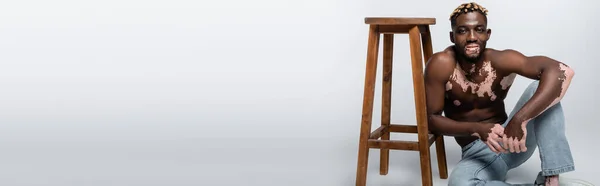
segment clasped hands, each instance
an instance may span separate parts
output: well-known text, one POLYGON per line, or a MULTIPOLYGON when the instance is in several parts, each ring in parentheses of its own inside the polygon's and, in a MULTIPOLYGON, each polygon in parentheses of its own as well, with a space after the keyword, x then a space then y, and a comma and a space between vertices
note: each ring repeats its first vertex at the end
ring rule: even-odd
POLYGON ((527 151, 526 144, 526 137, 527 133, 525 124, 515 124, 509 123, 505 128, 498 124, 487 124, 483 127, 483 130, 474 134, 476 136, 480 138, 493 152, 498 153, 507 153, 509 152, 514 153, 518 153, 527 151))

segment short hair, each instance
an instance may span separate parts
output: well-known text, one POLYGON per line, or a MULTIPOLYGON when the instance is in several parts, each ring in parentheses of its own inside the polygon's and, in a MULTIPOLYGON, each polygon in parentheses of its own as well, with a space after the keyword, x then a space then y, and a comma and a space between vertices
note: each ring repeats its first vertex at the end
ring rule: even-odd
POLYGON ((488 10, 480 5, 474 2, 469 2, 471 3, 464 3, 459 6, 454 10, 450 16, 451 25, 453 28, 456 24, 456 18, 461 15, 464 14, 471 12, 479 12, 483 15, 484 15, 485 20, 487 23, 487 14, 488 10))

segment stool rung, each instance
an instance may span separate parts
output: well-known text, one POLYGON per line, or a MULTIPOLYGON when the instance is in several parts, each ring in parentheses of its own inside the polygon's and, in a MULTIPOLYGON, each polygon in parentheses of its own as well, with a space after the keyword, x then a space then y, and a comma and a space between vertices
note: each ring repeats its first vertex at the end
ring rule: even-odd
POLYGON ((381 137, 384 133, 384 131, 386 128, 385 126, 381 126, 379 127, 371 133, 371 134, 369 138, 370 139, 377 139, 381 137))
POLYGON ((391 124, 390 127, 390 132, 394 132, 409 133, 416 133, 418 132, 417 127, 416 125, 397 124, 391 124))
POLYGON ((408 133, 418 133, 418 130, 416 125, 396 124, 390 124, 389 127, 389 129, 387 129, 387 127, 382 125, 372 132, 371 133, 369 139, 377 139, 379 138, 388 130, 391 132, 408 133))
POLYGON ((431 146, 435 141, 438 136, 432 134, 428 134, 428 146, 431 146))
POLYGON ((414 151, 418 150, 418 142, 414 141, 410 141, 392 140, 382 140, 370 139, 369 138, 368 143, 369 148, 385 149, 404 150, 414 150, 414 151))
MULTIPOLYGON (((389 128, 390 132, 415 133, 417 133, 417 127, 413 125, 412 125, 391 124, 389 128)), ((378 140, 384 133, 387 127, 383 126, 379 126, 376 130, 372 132, 369 138, 369 144, 370 148, 375 148, 370 146, 374 145, 371 143, 377 142, 381 142, 388 143, 387 140, 378 140)), ((428 136, 428 146, 432 145, 439 136, 429 133, 428 136)), ((408 141, 400 141, 398 142, 403 143, 407 142, 408 141)), ((418 144, 419 143, 415 142, 414 143, 418 144)))

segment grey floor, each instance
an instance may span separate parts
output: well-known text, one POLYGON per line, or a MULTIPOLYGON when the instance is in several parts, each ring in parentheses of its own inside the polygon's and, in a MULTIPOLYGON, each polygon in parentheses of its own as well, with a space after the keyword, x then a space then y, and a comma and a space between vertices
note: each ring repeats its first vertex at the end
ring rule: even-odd
MULTIPOLYGON (((354 185, 356 162, 356 139, 346 138, 315 138, 311 139, 293 138, 281 138, 277 140, 266 138, 234 138, 224 139, 182 138, 145 139, 139 136, 127 138, 117 136, 112 140, 108 139, 96 140, 88 136, 76 140, 53 138, 49 140, 20 140, 13 138, 12 143, 2 142, 0 157, 0 185, 15 186, 186 186, 198 185, 215 186, 277 186, 281 185, 294 186, 316 185, 321 186, 345 186, 354 185)), ((417 152, 403 151, 391 151, 390 156, 390 168, 388 176, 378 175, 379 155, 378 150, 371 150, 368 177, 368 185, 377 186, 421 185, 417 152)), ((598 164, 583 144, 576 144, 572 147, 577 150, 574 154, 577 161, 577 172, 563 175, 570 178, 584 179, 595 184, 600 183, 600 179, 595 175, 598 164)), ((521 167, 509 172, 509 182, 527 182, 532 180, 539 169, 539 160, 536 153, 531 160, 521 167)), ((450 138, 446 138, 448 165, 451 171, 458 160, 459 149, 450 138)), ((435 185, 447 185, 447 180, 440 180, 435 157, 432 161, 435 185)), ((392 136, 393 140, 406 138, 392 136)))
MULTIPOLYGON (((260 152, 260 148, 245 152, 240 150, 233 154, 242 154, 246 157, 251 156, 254 160, 240 158, 232 154, 218 158, 217 152, 213 158, 218 159, 227 159, 232 162, 226 165, 213 164, 207 171, 215 171, 215 176, 205 180, 214 185, 308 185, 341 186, 354 185, 356 159, 356 147, 353 139, 349 141, 332 139, 309 140, 304 143, 292 139, 285 141, 297 146, 297 148, 287 147, 264 147, 264 151, 260 152), (338 146, 328 146, 334 144, 338 146)), ((379 175, 379 150, 371 150, 369 162, 367 185, 388 186, 421 185, 418 153, 409 151, 391 151, 390 156, 390 167, 389 174, 385 176, 379 175)), ((539 155, 537 151, 528 162, 508 173, 508 181, 512 183, 526 183, 534 180, 540 165, 539 155)), ((597 184, 600 180, 594 174, 596 164, 587 163, 586 158, 592 158, 576 152, 577 164, 577 172, 564 174, 562 177, 580 179, 597 184)), ((460 156, 458 147, 450 137, 446 139, 449 172, 451 171, 460 156)), ((432 159, 434 181, 435 185, 447 185, 447 180, 439 179, 436 158, 432 159)), ((411 139, 408 137, 398 136, 394 139, 411 139)), ((284 143, 272 142, 273 145, 284 143)), ((581 147, 575 144, 575 148, 581 147)), ((435 152, 431 155, 435 157, 435 152)))

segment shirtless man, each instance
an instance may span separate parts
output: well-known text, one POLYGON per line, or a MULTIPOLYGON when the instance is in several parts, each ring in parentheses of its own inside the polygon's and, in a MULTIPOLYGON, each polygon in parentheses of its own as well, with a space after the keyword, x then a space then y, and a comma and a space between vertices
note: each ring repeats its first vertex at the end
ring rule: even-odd
POLYGON ((485 185, 511 185, 505 182, 507 171, 520 165, 530 158, 536 147, 540 150, 542 166, 537 179, 531 184, 558 185, 558 174, 575 170, 573 160, 565 134, 565 121, 560 101, 565 94, 574 74, 573 70, 563 63, 544 56, 526 56, 514 50, 496 50, 485 46, 492 32, 487 27, 487 10, 476 3, 465 3, 458 7, 451 16, 451 25, 450 40, 455 44, 432 56, 426 66, 425 81, 429 125, 431 132, 454 137, 462 149, 462 158, 450 175, 449 185, 454 186, 485 185), (510 114, 506 113, 504 100, 517 74, 534 80, 523 94, 510 114))

